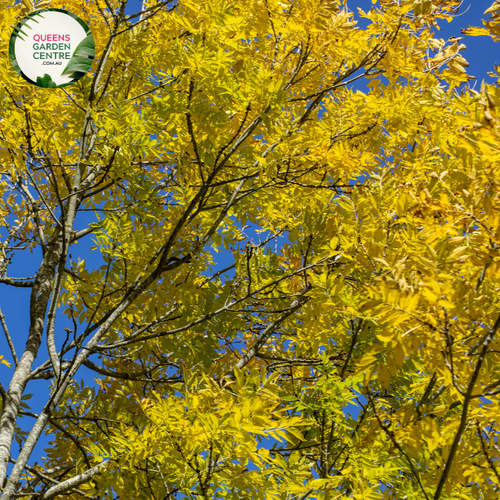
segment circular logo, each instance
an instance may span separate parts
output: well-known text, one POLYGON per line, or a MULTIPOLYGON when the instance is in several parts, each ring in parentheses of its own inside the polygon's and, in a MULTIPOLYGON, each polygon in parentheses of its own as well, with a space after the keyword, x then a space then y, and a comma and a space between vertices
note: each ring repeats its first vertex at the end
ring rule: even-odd
POLYGON ((18 23, 11 36, 9 46, 9 54, 12 64, 18 73, 28 82, 43 88, 55 88, 67 86, 82 78, 89 70, 95 55, 95 41, 87 24, 75 15, 62 9, 41 9, 31 13, 18 23))

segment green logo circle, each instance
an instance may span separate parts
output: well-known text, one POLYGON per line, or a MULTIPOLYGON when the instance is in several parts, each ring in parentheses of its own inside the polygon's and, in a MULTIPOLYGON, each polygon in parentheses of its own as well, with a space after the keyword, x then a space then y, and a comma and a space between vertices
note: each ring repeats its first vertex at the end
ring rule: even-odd
POLYGON ((12 65, 25 80, 34 85, 44 88, 57 88, 69 85, 79 80, 90 70, 95 54, 95 42, 90 29, 87 24, 75 15, 62 9, 41 9, 31 13, 18 23, 11 36, 9 46, 9 54, 12 65))

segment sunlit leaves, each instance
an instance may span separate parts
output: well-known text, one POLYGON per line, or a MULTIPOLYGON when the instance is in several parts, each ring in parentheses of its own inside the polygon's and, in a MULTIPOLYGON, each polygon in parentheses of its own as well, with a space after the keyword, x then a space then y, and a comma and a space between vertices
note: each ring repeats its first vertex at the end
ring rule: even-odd
MULTIPOLYGON (((2 59, 1 165, 2 275, 5 279, 13 252, 54 244, 71 200, 79 195, 77 224, 70 228, 68 262, 60 263, 62 288, 57 300, 74 330, 56 331, 58 345, 87 353, 80 337, 107 328, 91 347, 84 366, 97 374, 96 388, 72 381, 47 426, 54 438, 43 462, 47 469, 69 463, 80 473, 101 462, 107 469, 78 488, 92 497, 116 493, 122 498, 388 499, 393 498, 494 498, 497 482, 498 340, 489 336, 499 314, 499 86, 484 85, 477 91, 467 90, 466 40, 436 38, 430 28, 453 15, 459 1, 379 1, 354 14, 339 1, 185 1, 161 9, 134 26, 138 18, 120 19, 112 45, 108 45, 120 3, 69 3, 72 10, 91 24, 98 49, 94 72, 64 91, 29 88, 2 59), (111 47, 97 88, 93 80, 106 46, 111 47), (81 234, 76 225, 90 220, 81 234)), ((5 3, 0 36, 5 39, 22 9, 5 3)), ((71 366, 73 350, 60 354, 64 370, 71 366)))

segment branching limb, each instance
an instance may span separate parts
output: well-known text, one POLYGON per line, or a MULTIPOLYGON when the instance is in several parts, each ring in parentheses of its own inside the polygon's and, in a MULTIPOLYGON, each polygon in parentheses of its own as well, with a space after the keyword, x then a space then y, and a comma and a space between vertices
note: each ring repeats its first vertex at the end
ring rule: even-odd
POLYGON ((188 131, 191 139, 191 143, 193 147, 195 153, 196 161, 198 165, 200 178, 203 185, 205 184, 205 181, 203 173, 203 164, 201 160, 199 151, 198 144, 195 137, 190 109, 194 88, 194 82, 193 78, 190 82, 188 96, 188 110, 185 114, 186 118, 188 131))
POLYGON ((470 403, 473 398, 473 391, 479 376, 480 371, 485 359, 488 348, 493 340, 497 330, 500 326, 500 315, 494 325, 488 332, 483 342, 483 346, 479 357, 467 388, 464 398, 460 423, 452 444, 450 450, 444 469, 442 473, 434 496, 434 500, 439 500, 446 482, 450 473, 453 461, 455 457, 463 433, 467 424, 467 419, 470 403))
POLYGON ((93 467, 85 472, 80 474, 60 483, 53 486, 42 495, 38 500, 48 500, 58 495, 89 481, 93 477, 98 474, 108 465, 108 460, 93 467))
POLYGON ((270 323, 261 333, 256 340, 254 344, 241 358, 236 364, 235 367, 230 370, 225 374, 225 378, 230 379, 234 379, 235 375, 234 374, 235 369, 241 369, 247 365, 253 358, 257 356, 260 350, 275 331, 284 321, 287 318, 300 308, 310 298, 303 296, 294 300, 287 311, 283 312, 278 318, 270 323))
POLYGON ((479 438, 481 443, 481 447, 484 455, 490 467, 493 471, 497 479, 498 483, 495 487, 497 491, 499 490, 500 478, 500 474, 496 466, 487 449, 485 440, 483 436, 481 427, 478 421, 476 419, 476 427, 479 438))
POLYGON ((426 500, 429 500, 429 497, 422 483, 418 472, 415 468, 411 459, 408 454, 404 451, 402 447, 396 439, 393 431, 390 430, 388 426, 383 423, 379 416, 377 411, 371 394, 367 391, 367 397, 373 410, 380 427, 389 438, 392 443, 405 458, 408 463, 411 470, 413 476, 417 482, 426 500))
POLYGON ((340 374, 340 378, 344 380, 346 370, 347 370, 353 352, 356 345, 359 334, 363 327, 363 320, 359 320, 358 324, 352 329, 352 338, 348 354, 345 361, 340 374))
MULTIPOLYGON (((215 311, 199 318, 186 325, 170 330, 142 337, 138 339, 135 338, 117 342, 106 346, 102 345, 98 345, 94 347, 95 351, 101 351, 115 348, 119 348, 129 344, 160 337, 168 335, 173 335, 189 329, 214 317, 228 310, 250 298, 250 297, 246 295, 243 297, 239 298, 215 311)), ((262 293, 271 288, 276 286, 281 282, 303 272, 305 268, 301 268, 257 289, 252 292, 253 296, 262 293)), ((320 265, 331 257, 326 257, 314 263, 306 266, 306 270, 320 265)))
POLYGON ((161 361, 146 369, 136 372, 131 373, 125 372, 117 372, 101 367, 90 361, 86 360, 83 365, 102 375, 108 376, 114 379, 139 380, 143 380, 138 378, 145 375, 151 375, 153 371, 157 369, 162 366, 171 365, 173 364, 167 360, 171 359, 172 353, 170 353, 165 359, 161 361))

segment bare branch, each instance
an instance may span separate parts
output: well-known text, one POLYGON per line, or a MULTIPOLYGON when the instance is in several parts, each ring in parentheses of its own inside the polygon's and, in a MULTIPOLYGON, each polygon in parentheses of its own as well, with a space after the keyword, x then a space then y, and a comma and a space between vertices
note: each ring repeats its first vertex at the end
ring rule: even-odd
POLYGON ((23 288, 30 288, 34 286, 34 282, 32 281, 22 281, 21 282, 22 278, 16 278, 0 277, 0 283, 6 284, 11 286, 23 288))
POLYGON ((14 360, 15 365, 17 366, 19 361, 16 353, 14 345, 7 326, 5 319, 5 317, 0 308, 0 322, 4 331, 10 350, 14 360))
POLYGON ((89 481, 93 477, 101 472, 107 466, 109 461, 105 461, 93 467, 85 472, 71 478, 65 481, 55 485, 45 492, 40 498, 40 500, 48 500, 58 495, 89 481))
POLYGON ((300 308, 303 304, 309 300, 309 298, 303 296, 294 300, 287 311, 283 312, 279 317, 268 325, 261 333, 256 340, 254 344, 241 358, 236 364, 235 367, 230 370, 225 374, 225 378, 231 379, 235 378, 234 372, 236 368, 241 369, 247 365, 254 357, 258 355, 259 351, 275 331, 284 321, 287 318, 300 308))

